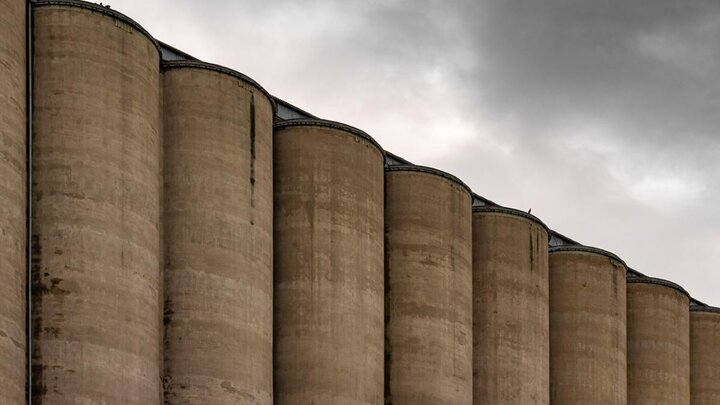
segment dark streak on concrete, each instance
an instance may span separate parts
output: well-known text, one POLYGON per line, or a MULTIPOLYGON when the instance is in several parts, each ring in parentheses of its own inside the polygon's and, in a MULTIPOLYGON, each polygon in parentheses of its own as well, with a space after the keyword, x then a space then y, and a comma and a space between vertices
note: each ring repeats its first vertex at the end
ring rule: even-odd
POLYGON ((250 172, 251 194, 251 207, 255 208, 254 193, 254 187, 256 179, 255 176, 256 145, 256 115, 255 100, 254 93, 251 93, 250 110, 250 152, 251 160, 250 172))

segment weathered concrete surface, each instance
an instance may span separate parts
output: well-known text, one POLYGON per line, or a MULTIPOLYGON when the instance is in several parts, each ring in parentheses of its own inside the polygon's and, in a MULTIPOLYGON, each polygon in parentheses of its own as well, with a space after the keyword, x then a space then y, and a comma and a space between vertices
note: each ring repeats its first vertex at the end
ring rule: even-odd
POLYGON ((336 405, 383 404, 384 287, 383 254, 383 156, 379 148, 359 132, 323 121, 303 120, 297 125, 276 127, 274 145, 275 217, 274 221, 275 317, 274 356, 275 403, 279 405, 315 404, 336 405))
POLYGON ((272 317, 273 305, 272 232, 273 210, 272 157, 273 109, 270 100, 252 84, 238 76, 211 70, 214 66, 197 63, 173 62, 164 65, 164 155, 165 183, 164 194, 165 304, 165 402, 169 404, 272 404, 272 317))
POLYGON ((473 339, 474 403, 480 405, 549 405, 549 329, 548 230, 538 219, 519 211, 495 207, 475 207, 473 215, 473 339))
POLYGON ((672 284, 664 285, 655 283, 655 279, 645 279, 635 280, 630 278, 627 287, 627 333, 628 350, 627 355, 628 377, 628 405, 689 405, 690 401, 689 304, 689 298, 684 292, 674 288, 672 284))
POLYGON ((690 363, 691 405, 715 405, 720 404, 720 309, 712 307, 691 307, 690 314, 690 363))
POLYGON ((158 295, 160 302, 160 309, 157 313, 158 327, 158 367, 161 380, 160 395, 160 399, 164 404, 164 394, 165 382, 164 375, 165 371, 164 366, 164 358, 165 354, 164 345, 165 332, 164 317, 164 307, 165 293, 164 278, 165 274, 164 241, 164 178, 165 174, 164 161, 164 132, 164 72, 160 68, 159 73, 158 110, 160 115, 158 129, 158 135, 160 140, 159 159, 159 166, 161 175, 159 178, 159 219, 158 223, 159 243, 159 250, 160 254, 158 255, 159 281, 158 295))
POLYGON ((160 142, 159 135, 159 53, 153 42, 131 21, 103 7, 83 2, 42 2, 34 7, 34 37, 33 286, 33 402, 47 404, 151 404, 160 402, 159 337, 160 286, 159 271, 160 142))
POLYGON ((26 77, 26 2, 22 0, 0 0, 0 404, 24 404, 26 363, 25 303, 26 245, 26 77))
POLYGON ((600 250, 581 246, 570 246, 559 248, 551 248, 549 256, 550 305, 550 402, 554 405, 613 405, 636 404, 627 400, 626 339, 626 269, 623 263, 613 255, 600 250))
POLYGON ((386 173, 385 219, 386 295, 386 405, 438 404, 472 405, 472 240, 471 194, 465 186, 447 178, 411 167, 391 167, 386 173))

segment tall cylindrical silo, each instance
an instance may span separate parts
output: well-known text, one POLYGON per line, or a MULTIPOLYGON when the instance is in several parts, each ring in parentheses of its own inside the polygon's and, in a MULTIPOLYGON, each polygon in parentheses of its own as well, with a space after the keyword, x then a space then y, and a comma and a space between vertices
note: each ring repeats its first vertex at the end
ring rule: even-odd
POLYGON ((599 249, 576 245, 550 248, 549 261, 550 326, 550 402, 554 405, 623 405, 629 403, 627 399, 626 340, 626 266, 616 255, 599 249))
POLYGON ((273 310, 272 227, 273 217, 272 172, 273 100, 259 85, 244 75, 215 65, 191 61, 164 63, 164 186, 165 314, 165 333, 164 358, 166 402, 188 404, 272 404, 272 314, 273 310))
POLYGON ((480 206, 473 209, 473 338, 474 404, 511 405, 519 404, 536 405, 549 405, 549 309, 548 252, 549 230, 538 218, 521 211, 502 207, 480 206))
POLYGON ((150 36, 137 23, 105 7, 82 1, 41 0, 34 4, 33 191, 33 398, 40 404, 82 403, 149 404, 160 401, 159 336, 161 329, 157 313, 161 310, 159 259, 160 151, 159 120, 159 49, 150 36))
POLYGON ((355 405, 383 403, 384 343, 384 273, 383 269, 384 175, 383 153, 379 145, 361 130, 330 121, 299 119, 276 123, 274 138, 274 263, 275 277, 274 303, 274 376, 275 400, 278 405, 313 404, 355 405))
POLYGON ((403 165, 387 167, 385 179, 385 196, 386 348, 386 404, 439 404, 472 405, 472 199, 470 189, 455 177, 431 168, 403 165))
POLYGON ((689 296, 681 287, 669 281, 647 277, 630 277, 627 281, 627 332, 628 404, 637 405, 689 405, 690 401, 689 296))
POLYGON ((26 271, 26 85, 26 0, 0 0, 0 394, 0 402, 11 404, 24 404, 26 377, 25 287, 26 271))
POLYGON ((690 311, 690 367, 691 405, 715 405, 720 404, 720 308, 705 306, 691 306, 690 311))

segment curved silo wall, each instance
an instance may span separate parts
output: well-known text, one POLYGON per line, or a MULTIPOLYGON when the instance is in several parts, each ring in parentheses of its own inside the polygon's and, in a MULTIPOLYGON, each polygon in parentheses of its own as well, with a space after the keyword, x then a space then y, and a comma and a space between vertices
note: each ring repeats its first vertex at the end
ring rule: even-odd
POLYGON ((506 208, 488 206, 473 208, 473 340, 474 396, 476 404, 509 405, 521 404, 534 405, 547 405, 549 401, 549 314, 548 248, 549 231, 542 222, 530 214, 506 208))
POLYGON ((41 404, 82 403, 151 404, 160 401, 159 340, 160 283, 159 260, 160 152, 159 123, 159 50, 149 35, 131 20, 107 8, 90 3, 73 1, 38 1, 33 7, 34 28, 33 169, 33 399, 41 404))
POLYGON ((628 355, 628 403, 634 405, 690 405, 689 297, 685 291, 675 284, 662 280, 650 278, 629 278, 627 287, 628 355))
POLYGON ((691 405, 713 405, 720 404, 720 308, 702 306, 690 307, 690 365, 691 405))
POLYGON ((274 380, 276 405, 327 404, 350 405, 383 403, 384 282, 383 259, 383 154, 379 146, 363 132, 341 124, 318 120, 292 120, 276 125, 274 143, 274 247, 275 291, 274 380))
POLYGON ((386 403, 399 404, 472 404, 472 242, 471 193, 465 185, 453 177, 433 169, 414 166, 391 166, 386 170, 385 223, 386 293, 386 403))
POLYGON ((273 280, 272 257, 272 163, 273 105, 268 94, 249 78, 217 66, 196 62, 172 62, 164 64, 164 198, 165 300, 165 400, 169 403, 198 404, 272 404, 272 298, 273 280))
POLYGON ((25 289, 26 267, 25 253, 26 242, 26 2, 22 0, 0 0, 0 391, 3 403, 12 404, 24 404, 26 377, 25 289))
POLYGON ((552 405, 612 405, 632 403, 627 401, 626 338, 626 267, 620 259, 610 253, 598 249, 575 245, 551 248, 549 256, 550 304, 550 396, 552 405))

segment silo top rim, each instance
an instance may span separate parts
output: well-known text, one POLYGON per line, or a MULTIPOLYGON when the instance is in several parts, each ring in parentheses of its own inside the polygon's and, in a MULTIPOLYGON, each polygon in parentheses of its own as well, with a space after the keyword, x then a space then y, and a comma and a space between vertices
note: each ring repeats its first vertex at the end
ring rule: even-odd
POLYGON ((274 113, 277 113, 277 104, 273 96, 257 82, 255 80, 244 74, 223 66, 197 60, 175 60, 173 61, 163 61, 162 66, 164 70, 168 70, 180 68, 188 68, 203 69, 213 71, 234 77, 250 84, 258 89, 267 97, 271 104, 274 113))
POLYGON ((280 129, 290 127, 306 126, 330 128, 350 133, 359 136, 374 145, 380 153, 384 156, 384 151, 381 145, 367 133, 355 127, 335 121, 327 120, 316 118, 299 118, 297 119, 291 119, 278 122, 274 124, 274 129, 280 129))
POLYGON ((161 56, 161 50, 159 44, 149 32, 138 23, 129 17, 117 11, 102 5, 80 0, 33 0, 32 3, 33 7, 46 6, 64 6, 81 8, 97 12, 120 20, 126 23, 145 35, 153 44, 158 52, 158 55, 161 56))
POLYGON ((703 312, 720 314, 720 308, 706 305, 697 305, 693 306, 690 306, 690 311, 693 312, 703 312))
POLYGON ((578 252, 591 253, 600 255, 608 257, 621 263, 627 270, 627 265, 623 260, 613 253, 602 249, 583 245, 564 245, 560 246, 551 247, 549 250, 550 253, 573 252, 578 252))
POLYGON ((684 288, 677 284, 673 282, 663 279, 645 276, 645 277, 627 277, 627 283, 632 284, 637 284, 641 283, 646 284, 652 284, 666 287, 674 289, 679 292, 685 295, 690 299, 690 295, 684 288))
POLYGON ((440 177, 455 183, 463 188, 472 198, 472 190, 461 180, 455 176, 446 172, 430 167, 423 166, 411 164, 407 165, 402 163, 401 165, 397 165, 389 166, 385 168, 386 173, 389 172, 399 172, 403 171, 424 173, 440 177))
POLYGON ((516 209, 507 207, 497 206, 473 206, 472 211, 474 213, 498 213, 518 216, 532 221, 537 223, 543 227, 547 232, 550 237, 551 232, 548 226, 541 220, 537 217, 529 213, 516 209))

